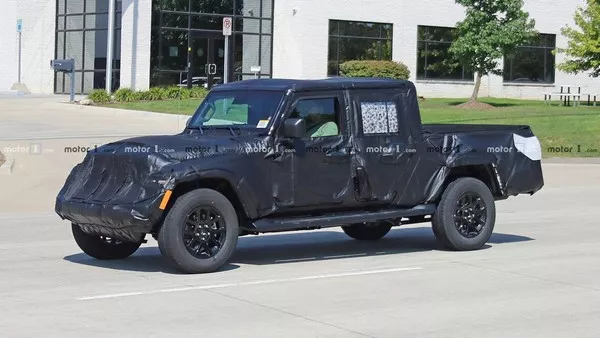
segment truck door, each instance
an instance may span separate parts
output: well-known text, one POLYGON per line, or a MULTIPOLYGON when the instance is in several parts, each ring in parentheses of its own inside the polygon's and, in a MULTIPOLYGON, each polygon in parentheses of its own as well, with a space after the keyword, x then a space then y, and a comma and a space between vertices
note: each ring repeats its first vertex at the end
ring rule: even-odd
POLYGON ((401 91, 397 90, 351 90, 352 105, 354 112, 355 130, 355 151, 353 165, 355 186, 354 188, 357 201, 366 202, 373 204, 401 204, 407 184, 406 180, 410 178, 414 150, 409 143, 409 129, 406 123, 401 104, 401 91))
POLYGON ((344 202, 353 200, 352 178, 350 174, 351 168, 352 151, 348 145, 350 141, 349 131, 346 125, 347 120, 345 99, 341 91, 298 93, 285 115, 285 118, 299 118, 304 120, 306 124, 306 133, 303 138, 292 140, 292 144, 283 145, 285 153, 281 160, 285 163, 277 164, 278 168, 286 168, 291 171, 285 176, 292 186, 291 192, 293 201, 288 201, 289 206, 297 210, 303 207, 308 207, 312 210, 323 208, 331 209, 332 206, 342 206, 344 202))

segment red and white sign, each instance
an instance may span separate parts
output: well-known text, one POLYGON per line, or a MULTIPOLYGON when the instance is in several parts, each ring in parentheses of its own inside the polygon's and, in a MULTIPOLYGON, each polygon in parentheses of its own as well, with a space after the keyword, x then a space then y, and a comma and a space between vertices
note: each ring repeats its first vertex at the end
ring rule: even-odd
POLYGON ((230 17, 227 17, 223 18, 223 35, 226 36, 231 36, 232 34, 232 18, 230 17))

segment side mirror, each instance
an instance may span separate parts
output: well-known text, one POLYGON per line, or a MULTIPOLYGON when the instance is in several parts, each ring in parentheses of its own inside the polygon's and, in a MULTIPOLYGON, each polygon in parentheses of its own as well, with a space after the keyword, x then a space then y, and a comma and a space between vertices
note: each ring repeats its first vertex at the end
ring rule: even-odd
POLYGON ((304 120, 295 118, 289 118, 284 121, 283 136, 287 138, 293 138, 295 139, 304 137, 306 132, 306 124, 304 120))

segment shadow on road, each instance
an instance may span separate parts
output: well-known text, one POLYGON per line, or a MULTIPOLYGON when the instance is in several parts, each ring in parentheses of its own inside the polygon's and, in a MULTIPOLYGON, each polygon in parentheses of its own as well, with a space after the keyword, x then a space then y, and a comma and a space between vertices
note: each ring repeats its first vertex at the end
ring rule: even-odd
MULTIPOLYGON (((312 261, 396 254, 437 250, 443 250, 436 242, 430 227, 415 227, 417 228, 394 229, 384 238, 375 242, 357 241, 349 238, 343 232, 333 231, 325 231, 276 234, 265 236, 246 236, 239 239, 236 251, 230 262, 221 272, 237 269, 240 264, 263 265, 281 264, 293 262, 312 261)), ((124 260, 106 261, 96 260, 82 253, 66 256, 65 260, 75 263, 111 269, 147 272, 161 272, 179 275, 179 271, 174 268, 161 256, 157 247, 142 247, 132 256, 124 260)), ((497 233, 492 235, 488 243, 493 244, 500 244, 530 241, 534 239, 527 237, 508 234, 497 233)), ((491 248, 487 244, 484 249, 491 248)))

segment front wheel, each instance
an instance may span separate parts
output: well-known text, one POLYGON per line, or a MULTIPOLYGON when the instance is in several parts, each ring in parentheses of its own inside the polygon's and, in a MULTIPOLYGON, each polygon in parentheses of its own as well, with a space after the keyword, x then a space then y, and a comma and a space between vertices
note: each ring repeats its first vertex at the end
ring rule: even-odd
POLYGON ((190 192, 178 198, 166 217, 158 236, 158 240, 161 253, 178 268, 182 271, 188 273, 206 273, 216 271, 230 259, 237 244, 239 229, 238 219, 235 209, 228 199, 219 192, 209 189, 199 189, 190 192))
POLYGON ((92 257, 101 260, 108 260, 121 259, 131 256, 141 245, 141 243, 127 242, 112 238, 96 235, 91 235, 85 232, 76 224, 72 224, 72 232, 76 242, 83 252, 92 257))
POLYGON ((346 226, 342 226, 343 231, 350 237, 354 239, 361 240, 366 240, 370 241, 377 240, 385 236, 390 230, 392 226, 389 222, 374 222, 372 223, 364 223, 354 224, 346 226))
POLYGON ((494 199, 489 188, 482 181, 472 178, 459 178, 448 185, 442 196, 436 211, 432 219, 433 231, 438 241, 446 248, 459 251, 476 250, 482 248, 489 239, 493 231, 496 214, 494 199))

